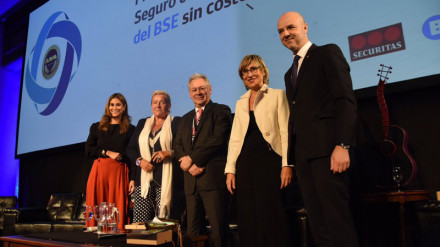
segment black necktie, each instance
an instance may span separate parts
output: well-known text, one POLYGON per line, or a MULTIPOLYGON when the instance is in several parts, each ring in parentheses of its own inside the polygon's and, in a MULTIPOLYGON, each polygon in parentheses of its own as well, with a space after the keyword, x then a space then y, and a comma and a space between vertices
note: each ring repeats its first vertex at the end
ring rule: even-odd
POLYGON ((296 83, 297 78, 298 64, 298 62, 301 57, 297 55, 295 55, 292 67, 291 78, 292 89, 295 90, 296 90, 297 82, 296 83))

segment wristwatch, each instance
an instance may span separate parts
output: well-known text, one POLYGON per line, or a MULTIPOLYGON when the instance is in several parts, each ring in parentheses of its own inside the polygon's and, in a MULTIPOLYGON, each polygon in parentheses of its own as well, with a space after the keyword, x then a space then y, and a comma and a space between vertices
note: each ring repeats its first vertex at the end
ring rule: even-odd
POLYGON ((141 157, 136 160, 136 165, 139 166, 140 166, 141 160, 144 158, 141 157))
POLYGON ((341 143, 337 145, 341 146, 343 149, 347 150, 350 149, 351 146, 348 144, 341 143))

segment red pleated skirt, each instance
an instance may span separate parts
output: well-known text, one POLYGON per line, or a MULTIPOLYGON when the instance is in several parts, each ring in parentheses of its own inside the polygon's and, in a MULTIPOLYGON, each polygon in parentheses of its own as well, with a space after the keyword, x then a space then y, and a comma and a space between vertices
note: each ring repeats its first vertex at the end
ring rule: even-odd
MULTIPOLYGON (((119 211, 120 217, 118 228, 122 230, 128 222, 127 214, 129 199, 128 200, 129 177, 129 170, 126 164, 122 163, 110 158, 97 158, 94 162, 88 179, 86 193, 86 205, 91 206, 99 205, 103 202, 115 203, 115 204, 119 211)), ((89 224, 89 226, 97 226, 94 218, 89 224)))

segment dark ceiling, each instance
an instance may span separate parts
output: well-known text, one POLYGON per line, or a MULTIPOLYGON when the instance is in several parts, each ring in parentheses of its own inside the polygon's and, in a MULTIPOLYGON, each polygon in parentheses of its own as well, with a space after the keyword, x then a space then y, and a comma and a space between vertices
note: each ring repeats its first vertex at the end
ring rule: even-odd
POLYGON ((1 0, 0 5, 0 23, 3 27, 2 29, 3 33, 2 48, 2 59, 1 64, 6 65, 24 56, 28 24, 29 14, 37 8, 49 0, 1 0))
POLYGON ((28 3, 31 0, 0 0, 0 22, 4 22, 6 19, 6 17, 12 14, 28 3))
POLYGON ((19 0, 2 0, 0 4, 0 16, 1 16, 6 13, 15 5, 19 2, 21 1, 19 0))

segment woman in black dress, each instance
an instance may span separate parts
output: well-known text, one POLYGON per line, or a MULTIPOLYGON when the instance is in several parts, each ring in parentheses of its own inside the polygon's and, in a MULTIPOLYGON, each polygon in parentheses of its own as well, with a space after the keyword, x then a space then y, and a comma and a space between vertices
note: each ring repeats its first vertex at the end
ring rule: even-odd
POLYGON ((292 169, 287 163, 288 123, 289 111, 287 99, 284 90, 268 88, 268 70, 262 58, 257 55, 249 55, 243 58, 239 68, 239 74, 245 86, 248 91, 237 101, 229 145, 227 162, 225 170, 227 187, 232 195, 236 189, 240 246, 259 246, 263 247, 272 246, 286 246, 287 240, 287 226, 285 209, 282 202, 281 189, 290 184, 292 177, 292 169))

